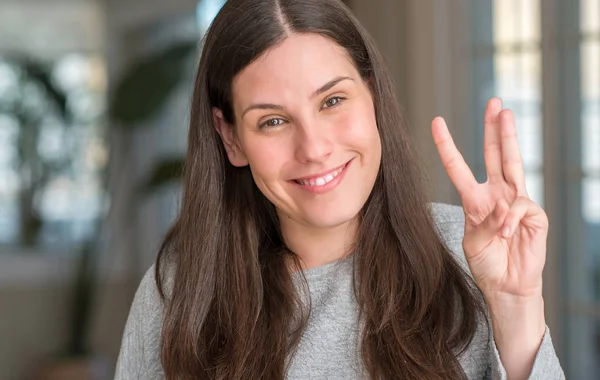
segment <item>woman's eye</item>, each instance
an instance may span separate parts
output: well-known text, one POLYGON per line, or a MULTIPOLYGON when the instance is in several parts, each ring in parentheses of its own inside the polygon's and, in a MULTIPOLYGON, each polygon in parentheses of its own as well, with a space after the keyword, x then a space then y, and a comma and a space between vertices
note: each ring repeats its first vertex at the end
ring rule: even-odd
POLYGON ((331 108, 336 106, 344 100, 344 98, 337 96, 336 97, 332 97, 326 100, 324 104, 324 108, 331 108))
POLYGON ((273 118, 265 121, 259 125, 259 128, 264 129, 274 128, 284 124, 284 120, 280 118, 273 118))

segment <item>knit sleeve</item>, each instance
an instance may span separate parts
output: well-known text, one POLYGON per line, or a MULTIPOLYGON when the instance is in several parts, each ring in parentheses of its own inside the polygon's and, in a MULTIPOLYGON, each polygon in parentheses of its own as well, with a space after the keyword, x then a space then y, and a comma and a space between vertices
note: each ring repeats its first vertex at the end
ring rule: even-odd
MULTIPOLYGON (((442 204, 432 204, 431 208, 437 228, 441 238, 447 246, 456 256, 457 260, 469 274, 470 272, 462 248, 462 241, 464 234, 464 214, 461 207, 457 206, 442 204)), ((542 342, 536 355, 534 363, 529 379, 532 380, 553 380, 566 379, 558 358, 555 352, 548 327, 546 329, 542 342)), ((507 380, 507 376, 494 340, 490 322, 486 325, 490 327, 486 335, 491 339, 486 339, 489 343, 490 347, 486 350, 488 356, 484 378, 487 380, 507 380)), ((476 363, 470 363, 475 368, 478 364, 476 363)))
POLYGON ((164 376, 160 362, 160 335, 162 320, 162 304, 154 278, 154 265, 148 271, 143 278, 136 292, 125 327, 115 373, 115 380, 162 380, 164 376))
MULTIPOLYGON (((534 362, 533 367, 528 379, 533 380, 564 380, 565 376, 562 369, 558 358, 555 352, 548 327, 547 327, 539 349, 536 355, 534 362)), ((506 372, 502 364, 495 342, 491 338, 490 357, 491 380, 507 380, 506 372)))

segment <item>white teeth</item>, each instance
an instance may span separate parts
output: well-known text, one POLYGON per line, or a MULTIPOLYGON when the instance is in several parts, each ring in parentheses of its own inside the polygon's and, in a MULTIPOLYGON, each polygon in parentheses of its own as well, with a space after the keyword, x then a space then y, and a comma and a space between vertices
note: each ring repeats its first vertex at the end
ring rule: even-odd
POLYGON ((341 173, 342 169, 340 169, 321 177, 309 180, 298 180, 297 182, 305 186, 323 186, 328 183, 332 181, 335 178, 341 173))

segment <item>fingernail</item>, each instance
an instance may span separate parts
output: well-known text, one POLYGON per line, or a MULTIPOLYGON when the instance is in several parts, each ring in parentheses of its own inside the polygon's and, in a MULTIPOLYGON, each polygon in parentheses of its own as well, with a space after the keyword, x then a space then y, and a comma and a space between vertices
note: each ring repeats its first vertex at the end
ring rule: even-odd
POLYGON ((502 230, 501 233, 502 237, 507 238, 510 236, 510 228, 509 226, 505 226, 502 230))

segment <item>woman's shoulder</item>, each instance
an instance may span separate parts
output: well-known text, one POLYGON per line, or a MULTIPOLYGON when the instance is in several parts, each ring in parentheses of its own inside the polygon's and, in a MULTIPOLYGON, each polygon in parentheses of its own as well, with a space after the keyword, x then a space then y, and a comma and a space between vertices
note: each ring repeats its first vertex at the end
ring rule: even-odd
MULTIPOLYGON (((164 379, 160 365, 160 334, 164 307, 155 278, 155 265, 152 265, 146 272, 139 284, 133 300, 123 335, 122 342, 116 369, 115 379, 122 380, 135 378, 154 379, 164 379)), ((170 284, 173 279, 165 278, 165 283, 170 284)))
MULTIPOLYGON (((153 264, 146 272, 139 284, 132 305, 132 312, 137 312, 140 321, 145 327, 161 323, 162 312, 164 308, 164 302, 160 295, 159 288, 156 281, 155 272, 156 264, 153 264)), ((165 290, 168 291, 173 280, 170 271, 165 270, 162 276, 165 290)))
POLYGON ((441 225, 446 225, 459 223, 464 225, 464 214, 463 210, 461 206, 444 203, 434 202, 428 204, 430 212, 433 217, 436 224, 441 225))
MULTIPOLYGON (((145 307, 162 307, 163 301, 159 291, 159 286, 156 280, 156 270, 157 264, 155 261, 145 273, 139 284, 137 291, 136 298, 142 298, 145 307)), ((160 275, 163 294, 168 298, 172 290, 175 276, 175 270, 174 263, 168 260, 164 260, 160 266, 160 275)))
MULTIPOLYGON (((161 327, 165 301, 161 296, 155 274, 156 268, 155 262, 146 272, 140 282, 132 303, 130 314, 131 323, 138 324, 143 327, 144 333, 152 334, 155 331, 159 331, 161 327)), ((167 299, 170 296, 174 280, 174 269, 172 265, 168 264, 160 267, 162 287, 163 293, 167 299)))

